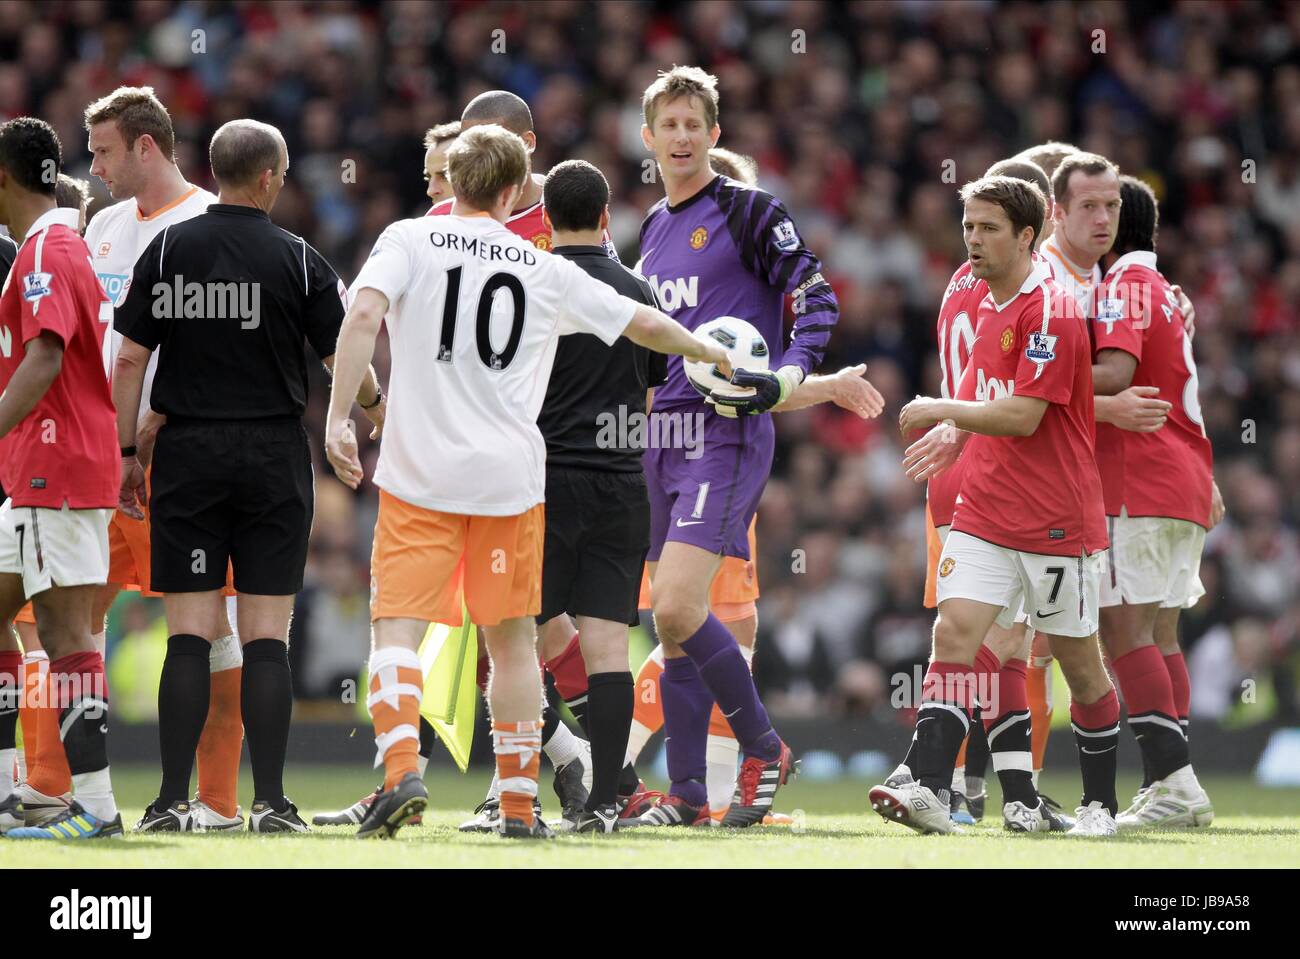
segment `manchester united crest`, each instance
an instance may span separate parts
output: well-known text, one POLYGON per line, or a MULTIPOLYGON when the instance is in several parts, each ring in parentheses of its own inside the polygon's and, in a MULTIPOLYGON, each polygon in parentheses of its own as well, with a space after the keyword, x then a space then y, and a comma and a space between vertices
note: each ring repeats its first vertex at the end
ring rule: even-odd
POLYGON ((1007 327, 1002 333, 1000 339, 1000 345, 1003 352, 1009 352, 1014 344, 1014 335, 1011 328, 1007 327))
POLYGON ((701 250, 707 243, 710 235, 704 226, 699 226, 691 233, 689 241, 691 248, 696 251, 701 250))
POLYGON ((939 568, 939 575, 941 578, 945 578, 950 575, 956 564, 955 559, 948 557, 943 560, 939 568))
POLYGON ((549 233, 544 232, 531 236, 531 241, 535 247, 544 251, 550 251, 552 248, 552 238, 549 233))

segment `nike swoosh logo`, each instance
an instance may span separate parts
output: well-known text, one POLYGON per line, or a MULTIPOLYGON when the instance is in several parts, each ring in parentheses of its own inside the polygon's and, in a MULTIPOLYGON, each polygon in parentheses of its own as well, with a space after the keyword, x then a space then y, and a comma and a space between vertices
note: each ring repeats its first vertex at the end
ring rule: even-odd
POLYGON ((1038 610, 1036 614, 1038 618, 1049 618, 1064 611, 1062 610, 1057 610, 1050 613, 1045 613, 1038 610))
POLYGON ((730 713, 723 713, 724 718, 730 719, 740 711, 744 707, 739 707, 730 713))
POLYGON ((1086 754, 1093 755, 1101 755, 1112 751, 1117 747, 1111 747, 1107 749, 1099 750, 1090 750, 1085 747, 1082 747, 1081 751, 1086 754))
POLYGON ((698 525, 703 523, 703 520, 699 520, 684 522, 681 518, 678 518, 675 524, 679 527, 683 527, 693 525, 698 525))

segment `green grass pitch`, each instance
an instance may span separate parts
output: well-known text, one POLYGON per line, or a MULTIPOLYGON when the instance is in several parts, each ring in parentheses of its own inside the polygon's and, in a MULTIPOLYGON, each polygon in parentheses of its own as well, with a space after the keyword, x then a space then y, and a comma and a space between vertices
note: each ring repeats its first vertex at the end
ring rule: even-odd
MULTIPOLYGON (((0 868, 321 867, 875 867, 1287 867, 1300 862, 1300 789, 1263 789, 1243 778, 1207 777, 1203 782, 1215 802, 1217 818, 1210 830, 1131 834, 1109 840, 1073 840, 1059 835, 1011 836, 1002 831, 999 812, 990 803, 990 817, 961 835, 921 837, 902 827, 887 824, 867 808, 865 781, 795 782, 781 790, 776 806, 797 816, 797 827, 762 827, 734 833, 708 829, 654 830, 607 837, 562 836, 551 842, 508 842, 495 836, 464 836, 455 830, 481 798, 488 778, 481 770, 464 777, 443 770, 429 775, 431 804, 422 826, 404 828, 394 842, 357 841, 349 828, 318 828, 307 836, 206 835, 127 837, 123 840, 69 843, 0 841, 0 868)), ((374 773, 346 767, 295 766, 288 771, 286 788, 304 815, 347 805, 374 786, 374 773)), ((156 790, 159 773, 151 767, 114 768, 115 783, 128 831, 156 790)), ((1078 778, 1063 773, 1044 777, 1044 791, 1072 805, 1078 794, 1078 778)), ((558 808, 544 770, 543 801, 549 813, 558 808)), ((247 767, 241 776, 241 795, 252 786, 247 767)), ((1121 797, 1134 786, 1121 776, 1121 797)))

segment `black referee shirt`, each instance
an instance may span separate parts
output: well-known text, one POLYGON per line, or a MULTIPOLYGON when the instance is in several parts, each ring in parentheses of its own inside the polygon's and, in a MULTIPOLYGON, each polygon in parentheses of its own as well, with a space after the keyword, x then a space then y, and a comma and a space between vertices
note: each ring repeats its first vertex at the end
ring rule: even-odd
MULTIPOLYGON (((617 472, 641 472, 643 445, 628 445, 629 436, 649 436, 649 425, 644 423, 646 390, 665 381, 667 370, 667 357, 620 337, 611 348, 593 334, 575 333, 560 337, 545 399, 537 423, 547 445, 547 465, 617 472), (612 447, 602 442, 612 437, 620 444, 612 447)), ((558 246, 551 252, 572 261, 585 272, 639 303, 659 308, 649 282, 610 257, 602 246, 558 246)))
POLYGON ((172 418, 239 420, 303 415, 307 397, 306 340, 321 359, 334 355, 344 312, 339 278, 327 261, 304 240, 273 224, 265 212, 249 207, 213 203, 203 214, 164 229, 149 245, 136 264, 126 301, 116 310, 114 324, 121 334, 149 350, 161 347, 150 403, 154 411, 172 418))

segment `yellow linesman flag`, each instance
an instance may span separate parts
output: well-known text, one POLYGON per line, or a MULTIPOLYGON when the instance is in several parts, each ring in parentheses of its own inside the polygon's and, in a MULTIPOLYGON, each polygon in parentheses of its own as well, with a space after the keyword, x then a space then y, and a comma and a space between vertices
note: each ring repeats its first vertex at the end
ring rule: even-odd
POLYGON ((467 769, 473 740, 478 696, 477 683, 477 629, 465 611, 462 626, 456 627, 435 623, 429 627, 419 651, 424 680, 421 714, 433 727, 463 774, 467 769))

